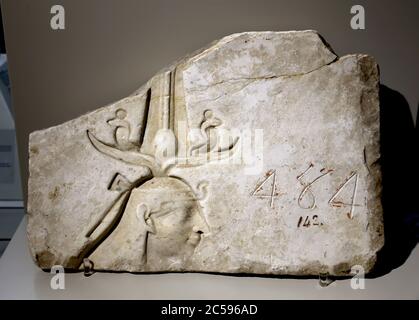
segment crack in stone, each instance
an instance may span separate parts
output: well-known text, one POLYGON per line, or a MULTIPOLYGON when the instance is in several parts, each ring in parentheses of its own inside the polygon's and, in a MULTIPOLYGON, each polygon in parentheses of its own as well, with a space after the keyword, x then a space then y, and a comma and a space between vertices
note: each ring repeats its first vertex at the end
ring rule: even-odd
MULTIPOLYGON (((221 94, 214 98, 211 98, 199 101, 200 103, 204 103, 208 102, 213 101, 213 102, 218 100, 224 96, 229 95, 235 94, 241 91, 251 84, 255 82, 257 80, 261 80, 259 79, 249 79, 248 82, 245 83, 240 87, 230 91, 226 91, 221 93, 221 94)), ((200 89, 199 91, 201 91, 200 89)))
POLYGON ((267 80, 279 78, 288 78, 301 76, 309 74, 319 70, 336 62, 339 60, 339 57, 335 57, 333 60, 325 64, 306 72, 292 74, 274 75, 269 76, 247 77, 232 78, 224 80, 223 80, 209 84, 204 86, 200 86, 196 88, 192 89, 187 89, 188 93, 189 92, 203 91, 211 87, 219 85, 226 83, 232 82, 247 81, 251 81, 247 83, 249 84, 258 80, 267 80))

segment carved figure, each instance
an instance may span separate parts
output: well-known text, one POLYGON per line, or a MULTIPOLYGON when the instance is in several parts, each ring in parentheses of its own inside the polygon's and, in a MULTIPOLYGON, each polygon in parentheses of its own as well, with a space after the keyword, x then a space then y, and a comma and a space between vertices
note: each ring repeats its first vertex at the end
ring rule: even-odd
POLYGON ((171 76, 169 71, 162 85, 169 90, 164 90, 161 105, 163 124, 153 140, 155 155, 144 154, 140 151, 141 147, 128 141, 130 133, 130 125, 126 119, 126 110, 118 109, 114 118, 107 122, 115 128, 115 146, 101 141, 88 131, 87 136, 93 146, 100 152, 123 162, 149 168, 149 175, 132 182, 117 172, 108 189, 119 191, 120 195, 111 207, 86 235, 87 241, 79 256, 80 261, 87 258, 93 264, 106 255, 106 262, 102 261, 100 265, 118 263, 122 262, 110 259, 111 252, 126 251, 124 262, 129 270, 130 265, 142 265, 144 270, 153 270, 154 265, 168 270, 174 265, 181 265, 191 257, 202 236, 209 232, 209 227, 202 212, 199 200, 205 199, 208 185, 204 182, 196 186, 197 196, 188 183, 169 173, 179 162, 194 166, 213 160, 218 160, 231 156, 238 141, 237 137, 226 149, 217 149, 217 141, 212 138, 211 131, 222 123, 209 109, 204 112, 201 127, 202 138, 200 144, 195 146, 194 150, 203 149, 185 159, 176 156, 176 143, 173 131, 169 126, 171 76), (217 157, 208 157, 211 152, 216 153, 217 157), (120 243, 126 243, 122 248, 120 243))

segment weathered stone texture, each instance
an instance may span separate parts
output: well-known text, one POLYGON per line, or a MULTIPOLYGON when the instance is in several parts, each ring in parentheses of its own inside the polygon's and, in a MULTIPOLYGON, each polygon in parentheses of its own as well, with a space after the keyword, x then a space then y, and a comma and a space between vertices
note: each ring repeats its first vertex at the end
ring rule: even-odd
POLYGON ((353 265, 362 265, 368 273, 375 264, 376 254, 383 244, 379 127, 378 68, 372 56, 357 54, 338 58, 315 31, 293 31, 289 32, 250 32, 231 35, 165 69, 129 97, 58 126, 30 134, 30 166, 28 212, 29 216, 28 235, 33 258, 39 266, 46 269, 58 264, 75 269, 84 269, 83 259, 89 259, 95 270, 108 270, 138 272, 179 271, 308 275, 324 274, 347 275, 353 265))

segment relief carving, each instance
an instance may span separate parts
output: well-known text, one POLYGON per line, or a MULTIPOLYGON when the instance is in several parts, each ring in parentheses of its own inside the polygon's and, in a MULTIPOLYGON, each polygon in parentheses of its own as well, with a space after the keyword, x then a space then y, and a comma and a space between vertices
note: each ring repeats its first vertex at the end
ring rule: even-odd
MULTIPOLYGON (((192 144, 188 158, 176 157, 176 138, 170 125, 170 112, 173 107, 172 84, 173 78, 169 71, 160 84, 163 89, 157 98, 160 102, 161 120, 160 127, 153 140, 155 151, 153 155, 141 152, 143 136, 135 143, 129 141, 131 125, 126 119, 127 111, 121 108, 116 111, 115 117, 106 122, 114 128, 114 144, 104 143, 88 129, 87 136, 92 146, 100 153, 128 164, 146 167, 150 170, 148 175, 132 182, 118 172, 112 179, 108 189, 120 192, 119 196, 110 209, 106 212, 86 235, 88 243, 80 254, 80 259, 89 259, 93 265, 97 259, 106 256, 109 262, 109 252, 118 249, 122 239, 131 250, 128 261, 132 264, 143 266, 143 270, 152 270, 154 265, 170 268, 174 263, 178 267, 192 256, 202 237, 209 232, 209 226, 203 214, 200 200, 206 199, 208 192, 208 182, 202 181, 193 189, 185 180, 170 174, 171 169, 188 164, 193 166, 202 165, 209 161, 222 159, 231 156, 239 139, 237 137, 227 148, 219 149, 215 129, 223 123, 211 110, 204 111, 200 129, 201 134, 199 142, 192 144), (207 156, 212 153, 217 156, 212 158, 207 156)), ((147 130, 147 119, 143 135, 147 130)))

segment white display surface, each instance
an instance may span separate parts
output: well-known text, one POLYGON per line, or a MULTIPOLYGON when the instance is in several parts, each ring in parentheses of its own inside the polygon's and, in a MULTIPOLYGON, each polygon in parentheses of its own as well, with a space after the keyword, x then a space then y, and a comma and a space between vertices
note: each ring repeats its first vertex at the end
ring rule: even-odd
POLYGON ((10 244, 0 261, 0 299, 419 299, 419 245, 415 248, 405 264, 382 277, 374 279, 365 279, 365 290, 353 290, 350 285, 350 280, 343 280, 337 281, 325 288, 320 287, 317 279, 292 279, 227 276, 195 273, 147 275, 123 273, 119 274, 111 273, 96 273, 89 277, 85 277, 83 273, 65 274, 65 290, 53 290, 50 286, 50 282, 53 275, 39 269, 31 260, 26 241, 26 217, 21 223, 10 244))

